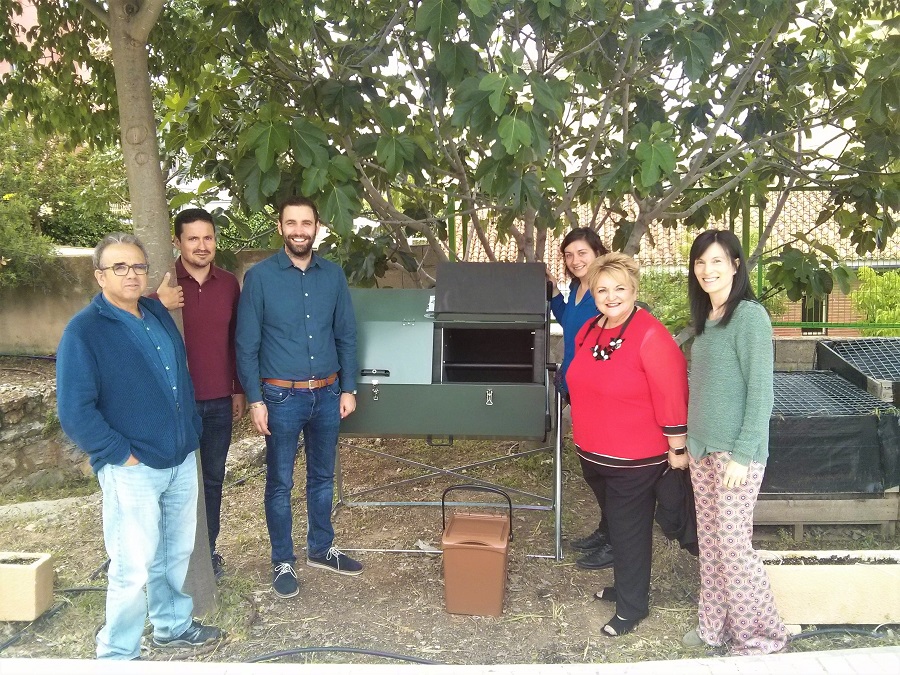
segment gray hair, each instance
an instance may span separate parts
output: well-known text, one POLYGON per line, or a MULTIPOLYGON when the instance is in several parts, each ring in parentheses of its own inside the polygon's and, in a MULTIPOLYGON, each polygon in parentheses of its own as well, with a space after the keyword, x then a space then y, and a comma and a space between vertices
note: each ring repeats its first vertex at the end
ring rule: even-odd
POLYGON ((136 235, 120 232, 114 232, 105 236, 96 246, 92 254, 92 261, 94 269, 100 270, 102 255, 106 248, 113 244, 129 244, 138 247, 142 253, 146 261, 150 261, 144 245, 136 235))

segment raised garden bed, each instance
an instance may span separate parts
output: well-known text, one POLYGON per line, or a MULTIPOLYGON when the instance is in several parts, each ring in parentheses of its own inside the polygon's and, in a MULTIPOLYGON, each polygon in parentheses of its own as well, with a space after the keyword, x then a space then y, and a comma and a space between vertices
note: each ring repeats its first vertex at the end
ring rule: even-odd
POLYGON ((40 616, 52 604, 54 573, 51 554, 44 553, 0 552, 0 621, 31 621, 40 616))
POLYGON ((874 625, 900 622, 900 551, 769 551, 759 550, 771 582, 777 608, 784 622, 788 624, 859 624, 874 625))

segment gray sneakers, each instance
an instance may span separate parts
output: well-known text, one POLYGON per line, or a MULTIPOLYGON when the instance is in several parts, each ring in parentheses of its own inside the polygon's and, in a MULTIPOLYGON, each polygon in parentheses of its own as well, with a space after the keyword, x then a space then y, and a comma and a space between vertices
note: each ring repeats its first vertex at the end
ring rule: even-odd
POLYGON ((171 638, 163 638, 153 637, 152 642, 154 646, 163 648, 170 647, 197 647, 223 638, 225 634, 218 627, 204 625, 195 618, 191 624, 181 635, 171 638))

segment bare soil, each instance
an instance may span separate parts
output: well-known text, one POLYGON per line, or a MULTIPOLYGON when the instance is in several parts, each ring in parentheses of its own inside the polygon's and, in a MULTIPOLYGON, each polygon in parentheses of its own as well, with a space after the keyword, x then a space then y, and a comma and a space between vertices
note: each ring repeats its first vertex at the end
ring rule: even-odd
MULTIPOLYGON (((254 437, 245 419, 235 430, 236 447, 242 448, 232 460, 226 481, 219 548, 226 561, 226 574, 220 585, 220 610, 205 619, 229 631, 226 642, 200 650, 149 650, 144 656, 156 660, 183 659, 240 662, 294 649, 307 652, 278 656, 279 662, 317 663, 384 662, 386 656, 311 649, 326 647, 347 648, 454 664, 625 662, 707 656, 705 649, 681 647, 681 636, 696 625, 697 560, 656 531, 653 562, 651 614, 634 633, 618 638, 605 637, 600 630, 614 612, 614 605, 594 599, 594 593, 613 581, 612 570, 587 571, 574 566, 575 556, 564 543, 565 558, 553 560, 553 520, 551 512, 514 508, 504 609, 500 617, 453 616, 445 611, 442 557, 424 550, 441 548, 441 508, 424 506, 339 506, 335 512, 336 545, 365 563, 364 574, 354 578, 304 566, 305 522, 304 464, 298 460, 294 493, 294 535, 298 558, 299 596, 285 600, 272 594, 268 539, 263 510, 264 476, 258 462, 262 441, 254 437)), ((32 624, 0 622, 0 646, 12 639, 0 657, 93 658, 93 635, 103 622, 105 580, 99 492, 71 509, 23 521, 0 520, 0 550, 53 552, 58 576, 53 608, 32 624)), ((360 448, 447 468, 517 452, 520 444, 509 442, 467 441, 439 449, 410 439, 348 439, 340 454, 346 493, 413 477, 418 471, 360 448)), ((540 495, 552 494, 552 453, 548 452, 464 472, 468 475, 540 495)), ((598 513, 594 498, 580 476, 570 448, 566 448, 563 479, 564 539, 585 535, 596 527, 598 513)), ((439 476, 359 497, 371 501, 439 501, 443 488, 463 481, 439 476)), ((900 644, 900 638, 875 639, 858 636, 830 636, 793 643, 794 651, 900 644)), ((865 539, 868 548, 897 548, 899 540, 878 541, 874 530, 840 530, 838 539, 865 539)), ((8 381, 10 371, 2 369, 0 381, 8 381)), ((473 495, 476 501, 490 501, 486 495, 473 495)), ((823 548, 836 548, 832 536, 823 548)), ((499 513, 503 509, 467 509, 499 513)))

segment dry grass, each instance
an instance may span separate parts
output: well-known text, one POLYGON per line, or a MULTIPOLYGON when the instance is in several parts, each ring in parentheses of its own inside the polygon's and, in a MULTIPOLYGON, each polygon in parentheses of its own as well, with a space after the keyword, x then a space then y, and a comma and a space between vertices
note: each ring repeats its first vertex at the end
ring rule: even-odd
MULTIPOLYGON (((264 478, 256 467, 233 468, 227 479, 220 546, 227 563, 218 612, 208 619, 228 630, 229 640, 206 651, 181 653, 151 652, 153 659, 187 658, 212 661, 245 661, 280 650, 322 646, 353 647, 397 653, 453 664, 626 662, 707 656, 706 649, 683 649, 679 639, 696 621, 697 561, 658 534, 654 551, 651 614, 634 633, 614 640, 601 635, 601 628, 614 612, 613 605, 592 599, 594 591, 612 582, 612 570, 588 572, 577 568, 570 552, 562 562, 529 556, 552 551, 552 514, 515 510, 504 615, 495 618, 451 615, 444 612, 442 560, 438 555, 373 552, 358 553, 367 570, 360 578, 342 577, 303 566, 304 520, 303 465, 298 463, 295 494, 295 538, 300 558, 301 595, 286 601, 271 594, 268 538, 262 508, 264 478)), ((0 623, 0 643, 23 629, 20 639, 4 651, 3 656, 92 658, 93 634, 103 620, 103 592, 62 592, 64 588, 105 582, 89 576, 104 562, 98 493, 65 512, 18 522, 0 521, 2 548, 55 553, 59 611, 32 624, 0 623)), ((440 547, 440 508, 353 507, 339 509, 335 516, 336 543, 346 549, 415 548, 418 541, 440 547)), ((451 467, 513 450, 509 444, 459 443, 450 448, 431 448, 413 441, 387 441, 376 447, 451 467)), ((596 520, 596 506, 569 453, 564 464, 564 532, 575 536, 591 530, 596 520)), ((347 489, 363 488, 411 475, 411 470, 361 452, 344 451, 342 457, 347 489)), ((469 473, 549 495, 550 473, 541 455, 469 473)), ((863 539, 868 548, 898 548, 900 538, 883 541, 875 528, 816 528, 807 543, 820 548, 849 547, 863 539)), ((791 649, 801 651, 900 644, 896 634, 879 640, 856 635, 830 634, 793 643, 791 649)), ((448 481, 442 478, 409 485, 378 498, 436 500, 448 481)), ((328 663, 385 662, 372 656, 328 652, 296 655, 280 661, 328 663)))

